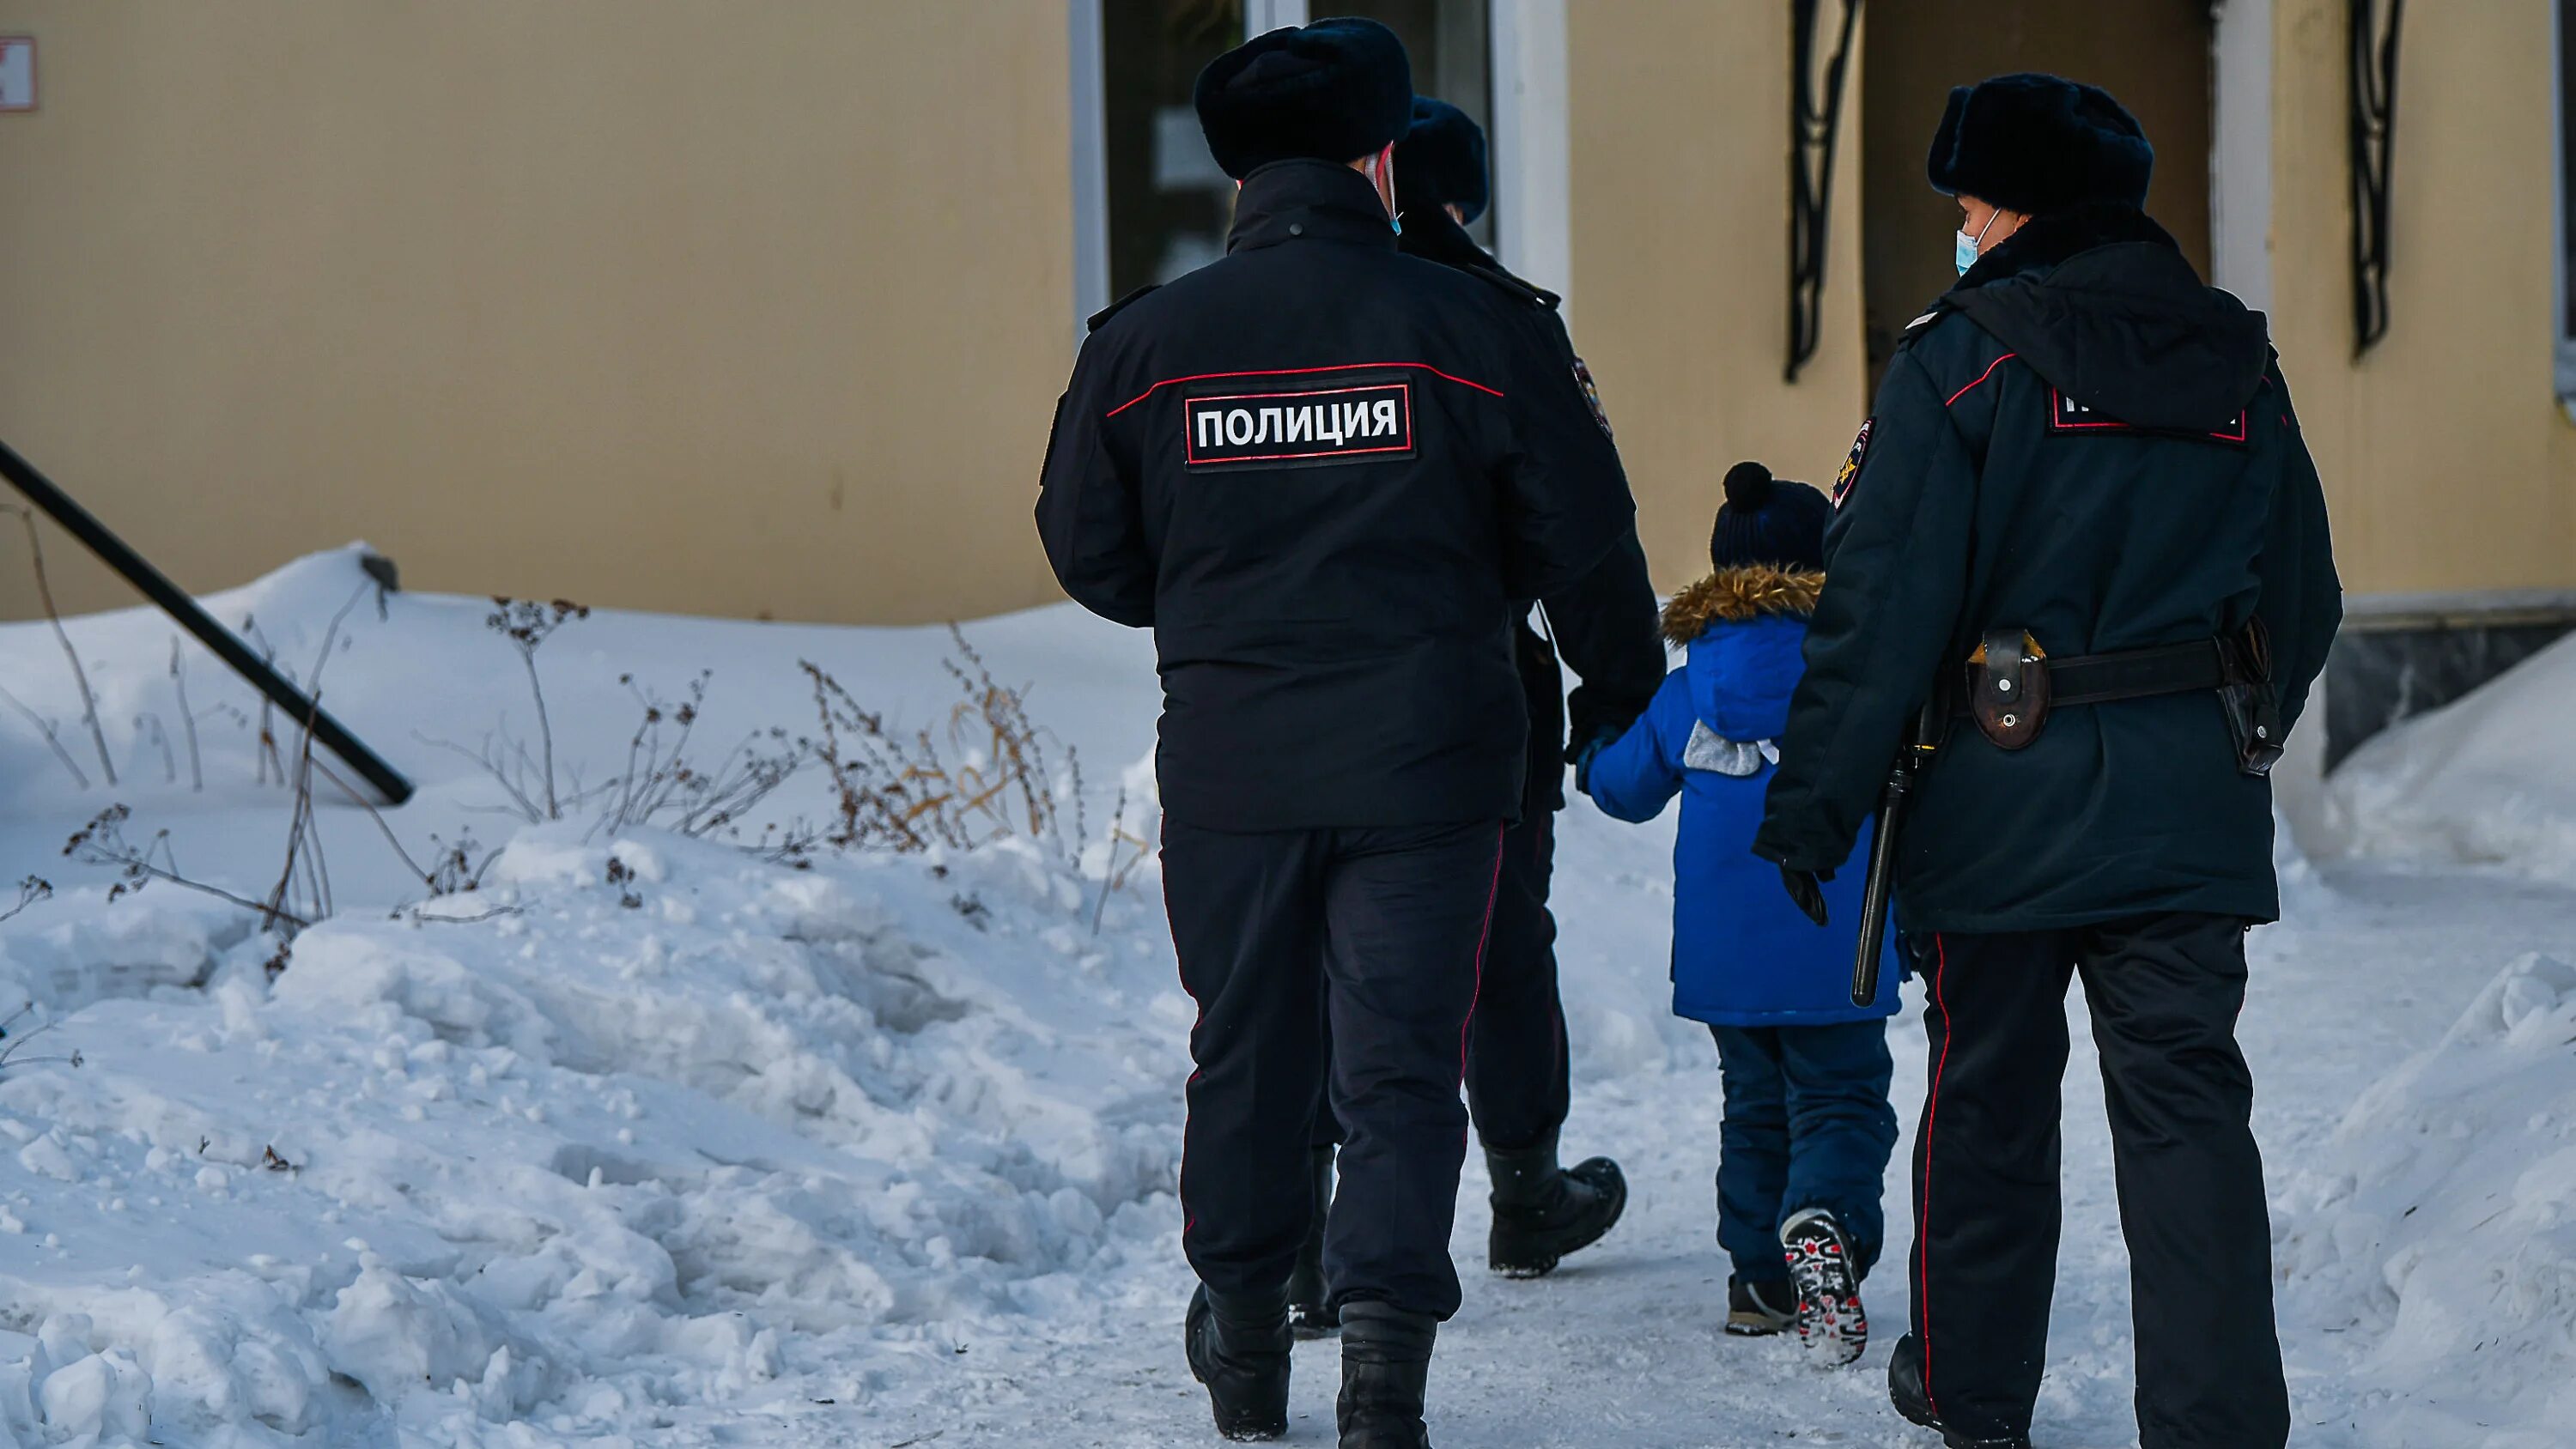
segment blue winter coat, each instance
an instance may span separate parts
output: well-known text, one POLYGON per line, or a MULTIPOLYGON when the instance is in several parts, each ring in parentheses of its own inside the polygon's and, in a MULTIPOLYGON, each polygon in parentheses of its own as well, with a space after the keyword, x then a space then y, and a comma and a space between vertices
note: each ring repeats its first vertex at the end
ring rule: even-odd
POLYGON ((1818 929, 1789 901, 1776 866, 1751 854, 1791 696, 1803 672, 1801 650, 1823 575, 1756 567, 1724 570, 1677 596, 1663 617, 1667 640, 1688 646, 1687 664, 1669 673, 1647 713, 1589 766, 1588 791, 1604 812, 1632 823, 1653 819, 1677 791, 1684 796, 1676 847, 1672 975, 1675 1014, 1709 1023, 1742 1027, 1824 1024, 1882 1017, 1895 1011, 1900 970, 1890 941, 1876 1003, 1855 1008, 1849 990, 1869 840, 1865 829, 1850 868, 1824 886, 1830 924, 1818 929))

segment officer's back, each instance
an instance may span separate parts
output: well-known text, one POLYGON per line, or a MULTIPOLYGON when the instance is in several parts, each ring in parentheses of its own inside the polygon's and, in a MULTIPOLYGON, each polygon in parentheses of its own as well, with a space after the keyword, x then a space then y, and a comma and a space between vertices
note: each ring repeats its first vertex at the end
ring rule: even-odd
POLYGON ((1929 183, 1960 201, 1959 284, 1908 330, 1837 486, 1828 573, 1755 851, 1781 865, 1794 893, 1843 860, 1887 781, 1882 831, 1899 842, 1895 904, 1927 983, 1927 1104, 1916 1144, 1912 1323, 1889 1360, 1893 1405, 1952 1444, 2027 1449, 2043 1373, 2059 1221, 2059 1121, 2070 978, 2082 980, 2102 1074, 2133 1281, 2141 1444, 2280 1446, 2291 1423, 2271 1305, 2270 1234, 2249 1067, 2234 1035, 2247 992, 2246 927, 2277 916, 2267 772, 2326 658, 2341 612, 2323 496, 2261 318, 2201 282, 2173 239, 2144 212, 2155 152, 2135 118, 2099 87, 2028 73, 1953 90, 1926 163, 1929 183), (1935 747, 1906 796, 1888 772, 1908 736, 1935 747))
MULTIPOLYGON (((2277 655, 2272 673, 2283 727, 2297 719, 2340 615, 2320 491, 2260 315, 2200 281, 2169 235, 2132 206, 2099 203, 2039 215, 1986 255, 1903 339, 1838 491, 1833 572, 1801 710, 1874 737, 1870 745, 1796 757, 1773 794, 1772 852, 1822 860, 1866 818, 1896 741, 1935 673, 1944 714, 1964 704, 1962 673, 1983 629, 2009 625, 2058 661, 2239 637, 2258 620, 2277 655), (1791 844, 1787 829, 1798 820, 1823 831, 1791 844)), ((1958 732, 1921 779, 1897 879, 1910 926, 1924 931, 2076 926, 2146 909, 2199 910, 2262 920, 2277 915, 2268 781, 2242 771, 2216 694, 2201 688, 2044 713, 2034 738, 2003 751, 1958 732)))
POLYGON ((1574 582, 1630 535, 1633 509, 1614 452, 1526 291, 1397 254, 1392 153, 1411 122, 1410 62, 1391 30, 1346 18, 1262 35, 1209 64, 1193 94, 1214 159, 1244 183, 1227 258, 1098 318, 1058 410, 1036 513, 1049 558, 1069 594, 1106 618, 1155 629, 1165 695, 1159 755, 1162 881, 1181 982, 1197 1006, 1184 1133, 1182 1246, 1202 1284, 1184 1318, 1185 1355, 1224 1434, 1275 1439, 1288 1427, 1288 1284, 1317 1215, 1306 1150, 1325 1100, 1345 1132, 1322 1254, 1326 1307, 1341 1320, 1344 1377, 1335 1412, 1343 1449, 1416 1449, 1436 1328, 1462 1301, 1449 1246, 1469 1121, 1458 1090, 1511 819, 1520 807, 1525 716, 1510 644, 1511 606, 1574 582))
POLYGON ((1245 178, 1226 258, 1113 309, 1089 339, 1057 418, 1039 522, 1066 588, 1104 615, 1155 628, 1166 695, 1160 764, 1165 809, 1246 829, 1427 822, 1516 813, 1524 726, 1506 607, 1571 583, 1629 527, 1632 512, 1615 453, 1547 344, 1527 295, 1402 254, 1371 180, 1342 164, 1297 158, 1268 164, 1245 178), (1134 480, 1132 507, 1115 505, 1110 473, 1134 480))

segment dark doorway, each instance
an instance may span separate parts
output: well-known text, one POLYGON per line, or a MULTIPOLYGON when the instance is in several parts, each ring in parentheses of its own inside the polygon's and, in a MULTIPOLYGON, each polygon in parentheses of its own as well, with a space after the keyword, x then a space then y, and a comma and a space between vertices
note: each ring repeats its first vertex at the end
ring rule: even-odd
POLYGON ((2047 71, 2104 87, 2136 114, 2157 151, 2148 209, 2176 238, 2204 277, 2208 276, 2213 22, 2210 0, 1868 0, 1864 22, 1861 108, 1862 224, 1867 352, 1873 392, 1897 333, 1955 280, 1951 243, 1959 218, 1954 202, 1930 189, 1924 172, 1929 143, 1951 87, 2010 71, 2047 71))

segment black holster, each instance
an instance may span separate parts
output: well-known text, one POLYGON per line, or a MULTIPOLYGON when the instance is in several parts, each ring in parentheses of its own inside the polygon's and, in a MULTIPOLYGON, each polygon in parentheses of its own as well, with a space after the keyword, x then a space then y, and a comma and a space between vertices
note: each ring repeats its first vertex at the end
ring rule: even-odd
POLYGON ((2236 747, 2239 772, 2250 776, 2265 777, 2283 755, 2286 730, 2282 721, 2267 630, 2258 618, 2221 643, 2229 678, 2217 691, 2236 747))

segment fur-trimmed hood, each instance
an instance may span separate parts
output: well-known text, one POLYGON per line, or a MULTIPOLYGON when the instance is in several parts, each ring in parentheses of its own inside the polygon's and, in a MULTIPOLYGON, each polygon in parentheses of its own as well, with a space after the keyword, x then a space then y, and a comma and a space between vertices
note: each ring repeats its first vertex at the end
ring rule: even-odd
POLYGON ((1718 571, 1685 588, 1671 599, 1662 612, 1662 630, 1668 643, 1677 647, 1691 645, 1716 622, 1741 622, 1765 615, 1778 615, 1802 620, 1812 615, 1825 580, 1823 573, 1755 565, 1718 571))

